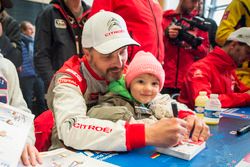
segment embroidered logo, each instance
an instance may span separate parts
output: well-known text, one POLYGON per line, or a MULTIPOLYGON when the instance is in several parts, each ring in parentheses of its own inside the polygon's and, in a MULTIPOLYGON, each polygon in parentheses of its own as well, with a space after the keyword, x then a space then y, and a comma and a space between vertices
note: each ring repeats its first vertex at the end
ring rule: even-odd
POLYGON ((225 11, 224 16, 223 14, 222 20, 227 20, 228 17, 230 13, 230 11, 225 11))
POLYGON ((71 84, 75 86, 79 86, 78 85, 72 78, 61 78, 57 81, 61 84, 63 83, 70 84, 71 84))
POLYGON ((61 19, 55 19, 55 27, 58 28, 62 29, 66 29, 67 26, 65 21, 61 19))
POLYGON ((98 132, 110 133, 112 132, 112 128, 108 127, 104 127, 95 125, 88 125, 80 123, 74 123, 73 126, 75 128, 85 130, 97 131, 98 132))
POLYGON ((8 99, 7 101, 7 81, 2 77, 0 77, 0 102, 5 103, 7 103, 8 99))
POLYGON ((198 69, 194 72, 193 77, 193 78, 202 77, 203 77, 202 71, 199 69, 198 69))
POLYGON ((112 18, 108 21, 107 26, 107 28, 109 32, 105 33, 106 38, 107 37, 115 34, 122 33, 124 32, 120 23, 117 19, 113 18, 112 18))
POLYGON ((2 77, 0 77, 0 90, 7 90, 7 81, 2 77))
POLYGON ((66 71, 74 75, 78 80, 80 83, 82 81, 82 77, 76 72, 73 70, 68 68, 67 70, 66 68, 66 71))

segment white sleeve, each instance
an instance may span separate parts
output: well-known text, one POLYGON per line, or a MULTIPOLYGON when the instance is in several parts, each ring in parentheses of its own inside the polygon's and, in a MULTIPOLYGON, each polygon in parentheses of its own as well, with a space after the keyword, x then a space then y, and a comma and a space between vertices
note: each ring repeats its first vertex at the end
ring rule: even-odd
MULTIPOLYGON (((55 86, 52 91, 53 91, 53 98, 50 97, 52 106, 52 110, 54 113, 58 134, 59 139, 62 140, 65 145, 79 150, 88 149, 92 150, 111 151, 124 151, 128 150, 132 147, 133 148, 135 146, 128 146, 133 144, 133 139, 129 141, 126 131, 128 130, 127 125, 125 121, 119 121, 115 123, 111 121, 105 120, 101 120, 87 117, 86 114, 87 109, 86 105, 85 100, 79 87, 75 85, 68 83, 58 83, 59 78, 54 78, 55 86)), ((60 77, 61 78, 65 77, 68 78, 70 77, 65 75, 60 77)))
MULTIPOLYGON (((16 69, 12 62, 9 61, 9 60, 2 58, 1 59, 1 60, 6 68, 4 74, 8 82, 8 103, 9 105, 20 109, 26 112, 32 113, 31 112, 28 108, 26 103, 24 99, 21 91, 18 77, 16 69)), ((29 135, 27 139, 27 143, 33 144, 35 143, 34 126, 35 125, 32 125, 29 135)))

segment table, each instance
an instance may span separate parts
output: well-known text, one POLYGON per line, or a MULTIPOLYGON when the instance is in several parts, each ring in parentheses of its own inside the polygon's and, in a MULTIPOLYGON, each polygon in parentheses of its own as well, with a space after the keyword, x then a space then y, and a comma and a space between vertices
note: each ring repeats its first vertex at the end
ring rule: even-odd
MULTIPOLYGON (((250 133, 245 134, 241 136, 237 136, 230 134, 230 131, 239 129, 238 128, 250 123, 250 119, 243 119, 235 117, 222 117, 218 125, 210 126, 210 130, 212 135, 207 141, 206 148, 195 157, 192 160, 188 161, 165 155, 161 154, 155 152, 155 148, 151 146, 148 146, 144 148, 134 150, 130 152, 124 153, 92 153, 92 157, 106 161, 123 167, 164 167, 169 166, 167 167, 183 166, 198 167, 203 166, 210 167, 226 167, 235 166, 242 158, 250 152, 250 133)), ((244 108, 240 109, 243 110, 250 114, 250 108, 244 108)))

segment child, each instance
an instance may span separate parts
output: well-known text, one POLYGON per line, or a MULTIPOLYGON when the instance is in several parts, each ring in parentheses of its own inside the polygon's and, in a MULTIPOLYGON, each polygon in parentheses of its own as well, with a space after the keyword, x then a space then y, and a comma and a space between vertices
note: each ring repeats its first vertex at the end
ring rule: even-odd
POLYGON ((173 117, 173 114, 171 106, 171 102, 176 102, 179 110, 179 117, 182 118, 186 117, 188 115, 193 115, 193 112, 184 105, 177 102, 168 95, 162 95, 158 92, 160 92, 164 84, 165 74, 161 64, 158 61, 150 52, 139 51, 135 56, 132 62, 129 64, 126 75, 119 80, 118 81, 114 81, 109 84, 109 92, 103 96, 102 95, 99 99, 98 105, 91 108, 88 112, 88 116, 96 118, 110 120, 115 122, 119 120, 124 120, 130 122, 154 123, 156 121, 164 117, 173 117))

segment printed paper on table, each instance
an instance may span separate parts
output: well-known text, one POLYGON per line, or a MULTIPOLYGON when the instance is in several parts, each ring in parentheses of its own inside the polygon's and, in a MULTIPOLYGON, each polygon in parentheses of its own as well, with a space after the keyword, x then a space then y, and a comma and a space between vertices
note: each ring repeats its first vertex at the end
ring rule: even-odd
POLYGON ((17 108, 8 105, 3 103, 0 103, 0 166, 9 167, 16 167, 20 158, 23 149, 28 135, 31 127, 33 123, 34 115, 30 113, 25 112, 17 108))
POLYGON ((184 141, 180 144, 177 146, 167 148, 157 147, 156 146, 156 150, 157 152, 169 155, 183 159, 188 160, 190 160, 201 151, 206 147, 206 142, 194 142, 190 139, 185 141, 184 141))

